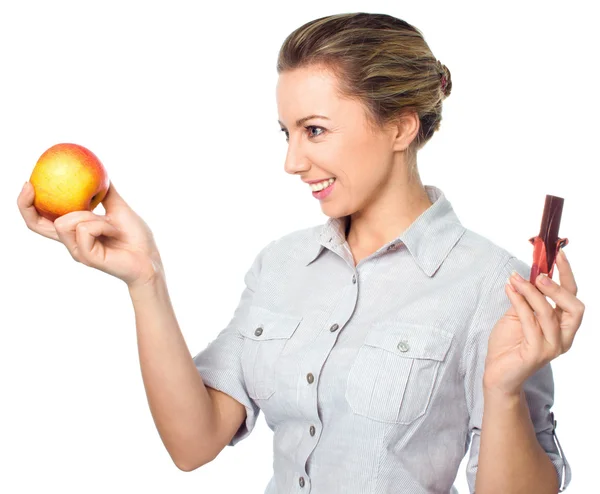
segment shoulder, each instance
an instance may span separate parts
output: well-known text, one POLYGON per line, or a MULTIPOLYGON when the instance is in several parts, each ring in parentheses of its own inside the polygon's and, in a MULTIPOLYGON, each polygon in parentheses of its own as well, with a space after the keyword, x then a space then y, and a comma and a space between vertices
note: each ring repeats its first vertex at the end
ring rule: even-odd
POLYGON ((458 250, 456 254, 470 259, 474 273, 478 273, 482 278, 482 285, 490 288, 495 284, 501 284, 502 287, 507 280, 502 278, 505 274, 507 278, 514 269, 527 280, 531 269, 531 265, 519 258, 511 251, 488 238, 470 229, 466 229, 465 234, 461 237, 461 241, 456 247, 458 250))
POLYGON ((322 224, 318 224, 289 232, 280 237, 275 240, 276 244, 281 247, 306 246, 310 247, 317 241, 318 235, 323 225, 322 224))
POLYGON ((529 280, 531 265, 519 258, 512 252, 506 248, 479 234, 468 230, 461 240, 462 245, 457 247, 464 249, 465 259, 472 259, 461 264, 469 275, 468 290, 472 290, 470 298, 467 289, 461 298, 470 306, 462 332, 463 336, 466 340, 461 359, 461 372, 463 376, 466 371, 478 369, 472 365, 478 361, 482 366, 487 352, 488 339, 495 325, 511 306, 510 300, 506 294, 505 287, 513 270, 518 272, 524 279, 529 280), (473 351, 473 347, 480 348, 473 351))
POLYGON ((464 249, 465 259, 470 257, 470 261, 465 260, 462 266, 470 266, 464 270, 469 274, 469 286, 472 291, 473 298, 463 297, 469 303, 471 308, 469 317, 464 327, 468 340, 473 344, 487 345, 487 340, 496 322, 504 315, 511 305, 510 300, 506 294, 505 286, 512 272, 517 271, 524 279, 529 280, 531 265, 518 257, 513 252, 485 237, 468 229, 463 236, 460 248, 464 249))
POLYGON ((266 254, 270 262, 274 262, 278 264, 284 261, 294 262, 295 261, 305 261, 308 256, 319 248, 318 236, 323 225, 319 224, 289 232, 270 241, 267 246, 268 250, 266 254))

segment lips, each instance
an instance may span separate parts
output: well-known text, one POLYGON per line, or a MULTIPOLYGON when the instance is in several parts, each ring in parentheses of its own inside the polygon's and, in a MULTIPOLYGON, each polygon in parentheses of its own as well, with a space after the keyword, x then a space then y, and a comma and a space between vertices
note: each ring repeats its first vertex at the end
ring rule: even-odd
POLYGON ((314 191, 312 192, 313 196, 314 197, 318 199, 324 199, 328 196, 329 196, 338 180, 334 180, 330 185, 323 189, 319 191, 314 191))

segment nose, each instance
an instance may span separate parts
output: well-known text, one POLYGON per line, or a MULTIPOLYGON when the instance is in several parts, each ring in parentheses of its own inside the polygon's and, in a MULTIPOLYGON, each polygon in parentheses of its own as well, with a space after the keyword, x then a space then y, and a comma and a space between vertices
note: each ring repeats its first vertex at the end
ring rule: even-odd
POLYGON ((301 149, 301 146, 294 144, 294 142, 290 137, 284 168, 287 173, 294 175, 305 172, 310 169, 310 162, 301 149))

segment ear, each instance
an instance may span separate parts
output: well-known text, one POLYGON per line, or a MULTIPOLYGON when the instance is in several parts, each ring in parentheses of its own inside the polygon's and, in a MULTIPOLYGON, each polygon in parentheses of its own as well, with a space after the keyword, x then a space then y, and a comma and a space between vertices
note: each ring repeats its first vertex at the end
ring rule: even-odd
POLYGON ((415 110, 404 114, 397 119, 392 129, 393 133, 392 134, 394 150, 398 151, 402 151, 406 150, 416 137, 419 131, 420 123, 418 115, 415 110))

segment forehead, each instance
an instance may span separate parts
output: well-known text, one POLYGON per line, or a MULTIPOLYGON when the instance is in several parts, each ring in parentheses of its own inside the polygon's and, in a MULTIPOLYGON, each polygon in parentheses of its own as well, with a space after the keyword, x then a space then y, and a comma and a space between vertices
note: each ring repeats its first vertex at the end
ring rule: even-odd
POLYGON ((286 124, 291 124, 293 120, 312 113, 330 116, 339 110, 343 103, 336 92, 336 82, 334 76, 322 69, 312 68, 301 68, 290 71, 285 71, 280 74, 277 84, 276 93, 277 104, 279 112, 279 120, 286 124))

